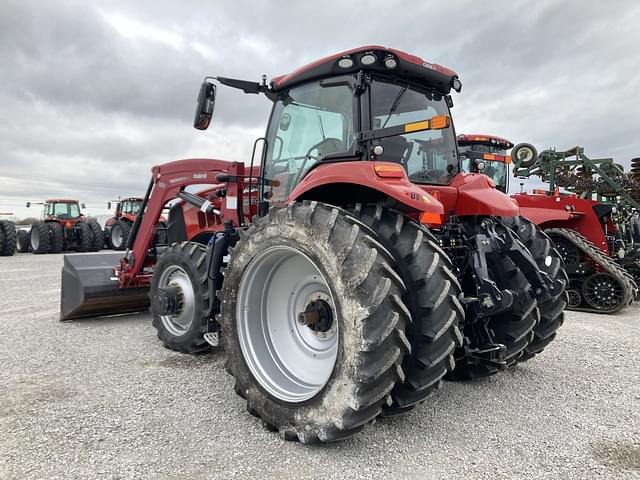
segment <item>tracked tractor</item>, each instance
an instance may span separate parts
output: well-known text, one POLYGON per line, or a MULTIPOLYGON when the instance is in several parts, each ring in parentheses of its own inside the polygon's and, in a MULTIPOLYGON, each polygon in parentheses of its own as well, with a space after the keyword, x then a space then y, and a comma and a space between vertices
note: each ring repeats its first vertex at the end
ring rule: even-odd
POLYGON ((15 223, 2 217, 10 216, 13 213, 4 212, 0 212, 0 256, 12 256, 15 254, 17 241, 17 233, 15 223))
POLYGON ((347 438, 382 413, 393 414, 412 408, 436 390, 444 377, 469 378, 490 375, 540 351, 552 338, 563 316, 565 277, 559 256, 543 233, 518 216, 518 207, 481 175, 459 173, 459 159, 450 112, 450 90, 462 89, 456 72, 400 51, 378 46, 366 46, 327 57, 270 81, 255 82, 209 76, 201 86, 194 125, 204 131, 211 123, 218 84, 265 97, 274 104, 260 153, 246 164, 210 159, 187 159, 156 166, 123 254, 66 257, 62 277, 61 319, 137 311, 149 303, 155 328, 165 346, 183 352, 199 352, 222 343, 227 355, 226 368, 235 380, 235 391, 246 400, 248 411, 287 439, 309 443, 347 438), (185 203, 169 213, 170 248, 153 246, 154 227, 165 204, 178 198, 185 203), (542 324, 553 330, 540 337, 535 329, 542 324), (192 190, 203 183, 211 187, 200 194, 192 190))
POLYGON ((548 149, 539 155, 532 144, 518 144, 508 157, 505 151, 487 150, 487 140, 498 142, 504 139, 487 135, 460 135, 458 143, 469 151, 484 155, 474 164, 469 163, 469 168, 491 175, 496 170, 507 174, 494 177, 498 187, 506 192, 508 188, 508 167, 513 158, 514 175, 523 178, 534 175, 549 183, 548 189, 534 189, 532 193, 521 192, 510 197, 519 203, 521 214, 540 226, 552 238, 565 263, 570 280, 568 309, 601 313, 614 313, 629 305, 638 294, 637 282, 640 278, 640 236, 633 233, 640 230, 637 201, 633 197, 640 189, 633 184, 633 172, 626 177, 623 168, 611 159, 590 159, 579 146, 561 153, 548 149), (570 191, 561 194, 560 187, 570 191), (482 168, 478 170, 478 161, 482 168))
MULTIPOLYGON (((132 197, 108 202, 107 208, 110 210, 115 203, 115 212, 114 216, 106 220, 104 231, 105 241, 105 246, 114 250, 125 250, 127 240, 144 198, 132 197)), ((155 245, 167 245, 167 231, 165 219, 161 217, 156 228, 156 232, 155 245)))
POLYGON ((98 251, 104 247, 104 235, 97 219, 85 217, 81 212, 81 207, 85 208, 77 200, 65 199, 49 199, 43 203, 31 202, 26 203, 27 209, 33 205, 42 205, 43 209, 42 220, 36 221, 31 227, 29 234, 29 250, 35 254, 56 253, 71 250, 75 250, 79 252, 98 251))

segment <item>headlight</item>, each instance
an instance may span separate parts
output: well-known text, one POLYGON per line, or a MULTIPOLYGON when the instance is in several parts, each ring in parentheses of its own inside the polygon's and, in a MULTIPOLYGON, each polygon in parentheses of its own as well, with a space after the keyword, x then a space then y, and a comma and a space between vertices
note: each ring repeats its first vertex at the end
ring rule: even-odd
POLYGON ((363 65, 368 66, 374 64, 376 61, 376 57, 375 55, 371 53, 366 53, 368 54, 363 55, 360 60, 363 65))
POLYGON ((346 57, 341 59, 338 61, 338 66, 345 69, 353 67, 354 63, 352 59, 350 57, 346 57))
POLYGON ((385 58, 384 63, 385 67, 389 69, 395 69, 397 66, 397 62, 395 58, 391 55, 390 55, 385 58))

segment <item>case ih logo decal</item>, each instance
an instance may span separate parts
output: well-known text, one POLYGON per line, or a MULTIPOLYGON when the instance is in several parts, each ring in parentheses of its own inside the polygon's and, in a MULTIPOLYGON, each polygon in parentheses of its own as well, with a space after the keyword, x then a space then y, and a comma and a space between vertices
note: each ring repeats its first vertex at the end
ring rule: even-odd
POLYGON ((207 178, 207 174, 205 173, 194 173, 192 176, 193 179, 205 179, 207 178))

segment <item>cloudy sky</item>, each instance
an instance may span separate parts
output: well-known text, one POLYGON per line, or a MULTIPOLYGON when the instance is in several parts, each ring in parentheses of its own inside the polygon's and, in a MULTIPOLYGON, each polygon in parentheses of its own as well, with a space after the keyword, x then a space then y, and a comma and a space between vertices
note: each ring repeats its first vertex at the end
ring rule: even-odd
POLYGON ((54 196, 71 196, 86 201, 90 214, 105 214, 106 201, 120 195, 143 194, 151 165, 194 156, 248 161, 254 138, 262 136, 270 105, 264 97, 247 96, 230 89, 220 89, 213 126, 204 133, 191 128, 197 91, 203 75, 219 75, 259 80, 262 73, 271 78, 317 58, 359 45, 375 43, 401 49, 457 70, 464 84, 462 93, 455 95, 454 119, 459 133, 495 133, 516 142, 529 141, 541 148, 583 146, 590 157, 612 156, 626 166, 640 151, 640 3, 635 0, 581 1, 410 1, 357 2, 326 0, 321 2, 231 1, 58 1, 0 0, 0 211, 13 211, 20 216, 39 212, 20 207, 26 200, 37 201, 54 196))

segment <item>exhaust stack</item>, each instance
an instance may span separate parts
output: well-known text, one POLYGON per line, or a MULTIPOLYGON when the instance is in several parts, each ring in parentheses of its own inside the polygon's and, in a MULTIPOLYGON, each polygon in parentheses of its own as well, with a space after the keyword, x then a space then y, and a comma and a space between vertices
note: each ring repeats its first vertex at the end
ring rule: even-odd
POLYGON ((120 289, 118 280, 114 278, 114 267, 118 266, 124 255, 121 251, 117 253, 83 254, 65 255, 62 272, 60 320, 66 321, 89 317, 114 315, 145 311, 149 308, 148 288, 142 287, 120 289))

